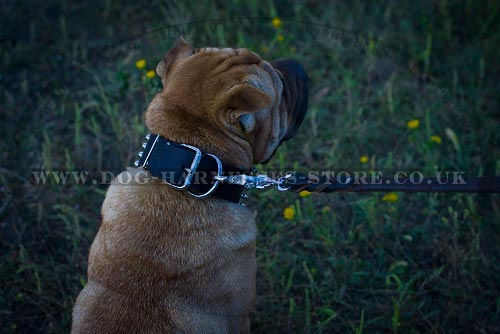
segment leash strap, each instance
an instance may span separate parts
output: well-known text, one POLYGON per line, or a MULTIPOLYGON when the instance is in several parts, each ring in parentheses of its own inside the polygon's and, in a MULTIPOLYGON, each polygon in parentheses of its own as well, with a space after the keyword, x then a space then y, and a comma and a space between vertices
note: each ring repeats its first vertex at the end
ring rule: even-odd
POLYGON ((363 180, 356 180, 347 176, 336 177, 328 176, 310 178, 302 174, 295 173, 290 175, 284 180, 283 187, 292 192, 298 193, 302 191, 331 193, 332 192, 407 192, 411 193, 416 192, 453 192, 476 193, 496 193, 500 192, 500 177, 465 177, 457 179, 451 179, 444 181, 437 178, 422 178, 416 183, 407 178, 381 178, 376 180, 376 182, 368 183, 363 180))

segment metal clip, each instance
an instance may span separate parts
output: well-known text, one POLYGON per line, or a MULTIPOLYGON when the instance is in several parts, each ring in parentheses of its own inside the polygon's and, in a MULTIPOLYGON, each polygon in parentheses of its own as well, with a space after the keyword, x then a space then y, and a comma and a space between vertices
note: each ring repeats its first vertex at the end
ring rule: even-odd
POLYGON ((244 186, 246 189, 250 189, 254 188, 259 189, 263 189, 269 186, 277 184, 278 181, 274 180, 270 178, 265 174, 261 174, 254 176, 247 175, 243 174, 237 174, 239 175, 221 176, 214 176, 215 180, 225 183, 240 185, 244 186))
POLYGON ((291 187, 284 187, 283 185, 287 179, 291 177, 294 174, 288 174, 282 177, 277 180, 272 179, 265 174, 259 174, 254 176, 242 174, 237 175, 223 176, 215 176, 214 179, 221 182, 226 183, 241 185, 248 189, 256 188, 257 189, 264 189, 270 186, 276 185, 279 191, 286 191, 291 187))

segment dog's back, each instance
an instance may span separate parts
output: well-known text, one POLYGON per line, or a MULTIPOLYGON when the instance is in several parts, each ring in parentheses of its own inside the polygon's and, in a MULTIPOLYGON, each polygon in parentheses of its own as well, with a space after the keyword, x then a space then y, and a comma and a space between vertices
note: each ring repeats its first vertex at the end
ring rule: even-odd
POLYGON ((102 209, 102 224, 90 251, 87 284, 78 297, 73 313, 73 333, 111 333, 134 332, 160 333, 177 332, 202 333, 249 332, 249 314, 254 305, 255 285, 255 245, 256 227, 250 211, 240 205, 215 198, 197 199, 185 193, 166 186, 156 179, 145 181, 146 174, 138 169, 130 169, 126 172, 134 180, 125 185, 115 180, 108 190, 102 209))

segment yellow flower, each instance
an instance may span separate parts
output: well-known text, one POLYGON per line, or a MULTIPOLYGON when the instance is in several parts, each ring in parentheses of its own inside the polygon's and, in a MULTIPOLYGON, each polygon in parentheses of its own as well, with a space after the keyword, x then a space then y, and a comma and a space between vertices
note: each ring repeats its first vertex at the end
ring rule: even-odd
POLYGON ((288 206, 288 207, 284 209, 283 215, 285 219, 290 220, 294 218, 295 214, 295 208, 292 206, 288 206))
POLYGON ((360 163, 364 164, 368 163, 369 159, 370 158, 366 155, 364 155, 359 158, 360 163))
POLYGON ((156 75, 156 74, 154 70, 148 70, 146 73, 146 77, 152 79, 150 78, 154 78, 156 75))
POLYGON ((261 48, 264 53, 268 53, 269 52, 269 48, 266 46, 262 46, 262 48, 261 48))
POLYGON ((434 142, 438 144, 441 144, 442 142, 442 141, 441 137, 436 135, 432 135, 431 137, 430 135, 430 141, 434 142))
POLYGON ((143 69, 146 65, 146 61, 145 59, 141 59, 137 61, 136 60, 135 66, 139 69, 143 69))
POLYGON ((395 193, 387 193, 387 194, 383 196, 382 200, 384 201, 391 202, 396 202, 398 199, 398 195, 395 193))
POLYGON ((282 42, 284 40, 284 36, 281 34, 280 33, 277 37, 277 41, 280 42, 282 42))
POLYGON ((410 129, 415 129, 419 127, 420 123, 419 119, 413 119, 407 122, 407 127, 410 129))
POLYGON ((282 26, 282 22, 280 18, 279 17, 275 17, 274 19, 273 17, 272 24, 273 26, 278 29, 279 28, 282 26))
POLYGON ((301 197, 306 197, 311 195, 312 193, 306 190, 304 190, 300 192, 299 195, 301 197))
POLYGON ((326 207, 323 207, 321 211, 323 212, 321 213, 326 213, 331 211, 331 208, 328 206, 324 206, 326 207))

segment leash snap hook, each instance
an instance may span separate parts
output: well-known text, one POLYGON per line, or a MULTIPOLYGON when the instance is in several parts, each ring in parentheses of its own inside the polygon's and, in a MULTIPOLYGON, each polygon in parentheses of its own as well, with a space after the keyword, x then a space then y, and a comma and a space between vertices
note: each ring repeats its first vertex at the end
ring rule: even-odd
POLYGON ((254 188, 259 189, 264 189, 270 186, 275 185, 279 185, 280 180, 275 180, 269 177, 265 174, 259 174, 254 176, 242 174, 237 175, 227 176, 216 176, 214 179, 218 181, 233 184, 243 185, 246 189, 250 189, 254 188))
POLYGON ((272 179, 265 174, 257 174, 259 175, 249 177, 253 179, 248 183, 246 184, 250 186, 250 188, 263 189, 272 185, 276 185, 278 181, 272 179))
POLYGON ((263 189, 267 187, 278 183, 279 182, 270 178, 264 174, 260 174, 253 176, 242 174, 238 175, 224 176, 217 176, 213 178, 216 180, 222 182, 233 184, 241 185, 248 189, 256 188, 257 189, 263 189))
POLYGON ((241 185, 248 189, 256 188, 257 189, 264 189, 270 186, 276 185, 279 191, 285 191, 289 190, 292 186, 286 186, 287 181, 295 174, 291 173, 281 177, 277 180, 271 178, 265 174, 260 174, 252 176, 243 174, 227 176, 223 176, 219 175, 214 177, 215 180, 220 182, 241 185))

